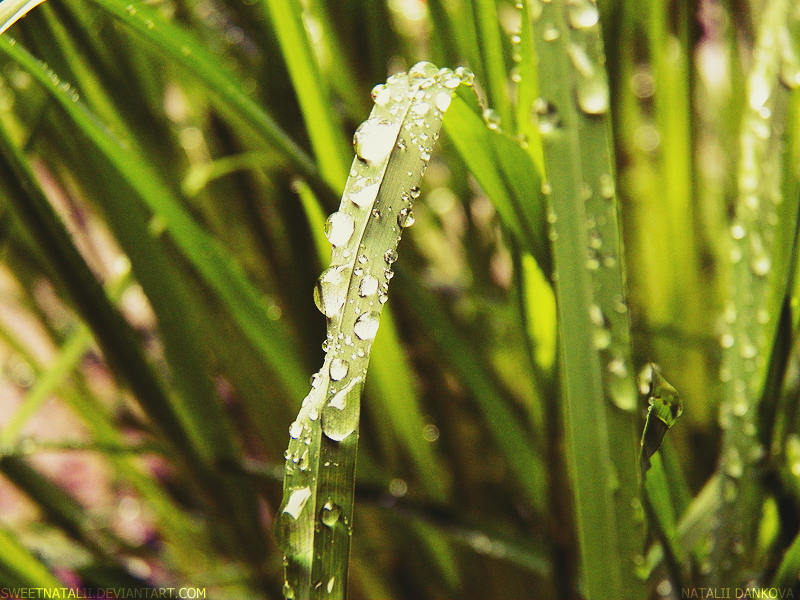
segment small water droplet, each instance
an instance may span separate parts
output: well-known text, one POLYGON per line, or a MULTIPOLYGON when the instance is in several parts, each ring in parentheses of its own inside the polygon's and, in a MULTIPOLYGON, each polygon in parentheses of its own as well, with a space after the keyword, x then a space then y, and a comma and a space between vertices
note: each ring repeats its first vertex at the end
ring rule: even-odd
POLYGON ((544 41, 549 42, 555 41, 560 37, 560 33, 557 27, 551 24, 550 24, 545 27, 543 34, 544 41))
POLYGON ((329 500, 322 507, 320 515, 320 519, 324 525, 330 528, 333 528, 339 520, 342 513, 342 507, 334 503, 329 500))
POLYGON ((469 86, 473 86, 474 78, 474 73, 468 68, 461 66, 456 68, 454 72, 460 79, 462 84, 469 86))
POLYGON ((323 409, 322 420, 322 431, 330 439, 337 442, 345 439, 357 428, 360 412, 360 396, 363 378, 359 376, 352 379, 338 392, 333 396, 323 409))
POLYGON ((578 103, 582 111, 589 115, 600 115, 606 113, 609 105, 608 88, 604 76, 601 76, 605 71, 599 71, 597 76, 587 80, 579 80, 577 87, 577 95, 578 103))
POLYGON ((720 346, 723 348, 730 348, 734 345, 735 341, 733 335, 729 334, 723 334, 720 339, 720 346))
POLYGON ((570 27, 577 30, 592 27, 598 23, 599 15, 596 5, 590 0, 571 0, 568 3, 568 20, 570 27))
POLYGON ((390 265, 394 263, 398 259, 398 255, 396 251, 390 248, 384 254, 384 259, 386 263, 390 265))
POLYGON ((744 238, 746 234, 745 228, 740 224, 734 224, 731 228, 731 237, 736 240, 740 240, 744 238))
POLYGON ((333 590, 335 583, 335 577, 333 576, 328 580, 326 588, 328 594, 331 594, 333 590))
POLYGON ((408 76, 410 80, 417 80, 435 77, 438 73, 438 68, 430 62, 422 61, 417 63, 409 69, 408 76))
POLYGON ((499 114, 494 109, 488 108, 482 112, 483 119, 489 129, 495 130, 499 129, 501 121, 499 114))
POLYGON ((347 243, 350 239, 354 231, 355 225, 353 217, 347 213, 339 212, 334 212, 327 220, 325 226, 325 234, 330 243, 335 247, 341 246, 347 243))
POLYGON ((135 7, 133 5, 129 5, 126 7, 126 11, 127 11, 129 15, 134 16, 136 13, 137 12, 135 7))
POLYGON ((421 196, 421 191, 419 187, 417 186, 412 186, 409 190, 409 194, 412 199, 417 199, 421 196))
POLYGON ((412 105, 410 111, 418 116, 423 116, 428 113, 430 109, 430 105, 426 102, 420 102, 412 105))
POLYGON ((404 228, 409 227, 414 224, 415 220, 413 213, 410 208, 402 208, 398 214, 397 220, 399 227, 404 228))
POLYGON ((600 186, 600 190, 601 194, 604 198, 609 199, 613 198, 615 191, 615 186, 614 179, 608 174, 602 174, 599 180, 600 186))
POLYGON ((396 142, 400 128, 400 124, 391 122, 380 118, 370 118, 359 126, 354 135, 353 141, 357 156, 366 163, 381 161, 390 153, 396 142))
POLYGON ((541 134, 546 135, 551 133, 558 129, 561 125, 561 120, 557 109, 554 104, 539 97, 533 104, 533 115, 535 123, 541 134))
POLYGON ((283 591, 284 598, 287 600, 295 600, 295 593, 293 588, 287 580, 284 584, 283 591))
POLYGON ((734 478, 739 478, 743 473, 743 464, 739 452, 735 447, 731 447, 726 454, 725 467, 725 472, 730 476, 734 478))
POLYGON ((347 374, 349 370, 349 362, 345 360, 337 358, 331 361, 329 371, 331 380, 335 381, 339 381, 343 379, 347 374))
POLYGON ((370 340, 374 338, 377 332, 379 325, 380 314, 374 311, 370 311, 361 314, 357 319, 354 325, 354 332, 359 339, 364 340, 370 340))
POLYGON ((754 274, 759 277, 764 277, 769 274, 771 267, 771 261, 769 257, 765 255, 761 255, 754 258, 751 263, 751 269, 754 274))
POLYGON ((372 295, 376 293, 378 288, 379 283, 378 279, 371 275, 367 275, 361 282, 359 289, 359 293, 361 297, 367 297, 372 295))

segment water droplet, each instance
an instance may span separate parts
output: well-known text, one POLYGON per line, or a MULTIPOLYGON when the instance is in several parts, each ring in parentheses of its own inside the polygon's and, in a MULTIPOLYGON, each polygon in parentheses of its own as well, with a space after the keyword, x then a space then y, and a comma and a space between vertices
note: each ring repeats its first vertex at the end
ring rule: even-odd
POLYGON ((419 187, 417 186, 412 186, 409 190, 409 194, 412 199, 417 199, 421 196, 421 191, 419 187))
POLYGON ((595 328, 593 339, 595 348, 601 350, 605 350, 610 346, 612 337, 611 333, 608 329, 604 328, 595 328))
POLYGON ((418 116, 423 116, 428 113, 430 109, 430 105, 426 102, 420 102, 412 105, 410 111, 418 116))
POLYGON ((602 174, 599 181, 600 185, 600 191, 602 196, 607 199, 611 199, 614 195, 615 191, 615 186, 614 179, 608 174, 602 174))
POLYGON ((284 584, 283 591, 284 598, 287 600, 295 600, 295 594, 294 590, 287 580, 284 584))
POLYGON ((494 109, 488 108, 482 112, 483 119, 489 129, 495 130, 499 129, 501 120, 499 114, 494 109))
POLYGON ((600 75, 604 71, 600 71, 597 76, 591 79, 578 81, 577 90, 577 97, 579 106, 584 113, 591 115, 599 115, 607 112, 609 104, 608 91, 608 87, 605 81, 605 77, 600 75))
POLYGON ((736 240, 740 240, 744 238, 746 234, 745 228, 740 224, 734 224, 731 228, 731 234, 732 238, 736 240))
POLYGON ((597 6, 590 0, 571 0, 568 3, 568 21, 571 28, 578 29, 582 29, 591 27, 597 24, 599 16, 597 6))
POLYGON ((379 283, 378 279, 371 275, 367 275, 361 282, 359 289, 359 294, 363 297, 367 297, 372 295, 376 293, 378 288, 379 283))
POLYGON ((335 577, 333 576, 328 580, 326 588, 328 594, 331 594, 333 590, 335 583, 335 577))
POLYGON ((733 346, 735 342, 734 337, 730 334, 723 334, 720 339, 720 344, 722 348, 729 348, 733 346))
POLYGON ((329 500, 323 506, 320 513, 320 519, 324 525, 331 528, 334 527, 339 520, 342 513, 342 508, 329 500))
POLYGON ((339 381, 343 379, 347 374, 349 370, 349 362, 342 359, 336 358, 331 361, 329 371, 331 380, 335 381, 339 381))
POLYGON ((460 79, 462 84, 469 86, 472 86, 474 81, 474 73, 468 68, 461 66, 455 69, 455 73, 460 79))
POLYGON ((435 97, 434 102, 436 107, 440 112, 444 113, 448 108, 451 102, 451 94, 447 92, 439 92, 435 97))
POLYGON ((371 206, 375 200, 380 187, 380 182, 374 182, 370 180, 364 180, 353 185, 348 192, 349 199, 355 204, 361 208, 365 208, 371 206))
POLYGON ((591 60, 585 50, 581 47, 575 44, 570 44, 567 48, 567 52, 577 72, 583 77, 587 79, 592 79, 595 75, 595 68, 591 60))
POLYGON ((323 409, 322 418, 322 425, 323 433, 330 439, 334 441, 342 441, 357 429, 360 412, 360 396, 362 385, 362 377, 355 377, 337 393, 333 397, 323 409))
POLYGON ((292 439, 298 439, 302 433, 303 429, 303 425, 298 421, 294 421, 291 425, 289 429, 289 434, 292 439))
POLYGON ((374 311, 370 311, 361 314, 357 319, 354 325, 354 333, 362 340, 370 340, 374 338, 377 332, 379 325, 380 314, 374 311))
POLYGON ((350 239, 354 231, 355 225, 353 217, 347 213, 339 212, 334 212, 327 220, 325 226, 325 234, 330 243, 335 247, 341 246, 347 243, 350 239))
POLYGON ((771 261, 769 257, 765 255, 761 255, 754 258, 751 263, 751 267, 752 271, 755 275, 760 277, 764 277, 769 274, 771 267, 771 261))
POLYGON ((380 118, 370 118, 359 126, 354 135, 353 141, 357 156, 362 160, 368 163, 382 160, 390 153, 396 142, 400 128, 400 124, 391 122, 380 118))
POLYGON ((397 252, 393 249, 388 249, 384 254, 384 259, 387 264, 391 265, 397 260, 398 256, 397 252))
POLYGON ((135 7, 133 5, 129 5, 126 7, 126 11, 127 11, 129 15, 134 16, 136 13, 137 12, 135 7))
POLYGON ((372 99, 377 106, 383 106, 387 104, 391 98, 391 90, 384 84, 379 84, 374 87, 371 92, 372 99))
POLYGON ((550 24, 545 27, 543 34, 543 39, 547 42, 551 42, 557 40, 560 36, 560 32, 554 25, 550 24))
POLYGON ((435 77, 438 73, 438 68, 430 62, 422 61, 417 63, 409 69, 408 76, 410 80, 414 80, 425 79, 435 77))
POLYGON ((543 99, 539 98, 533 103, 533 115, 535 119, 535 123, 541 134, 546 135, 553 132, 561 126, 561 120, 555 105, 543 99))
POLYGON ((410 208, 404 208, 399 211, 397 219, 398 225, 403 228, 409 227, 414 224, 415 220, 413 213, 410 208))
POLYGON ((739 478, 743 473, 743 466, 739 451, 734 447, 730 447, 726 454, 725 467, 725 472, 730 476, 734 478, 739 478))
POLYGON ((344 276, 345 266, 335 266, 327 269, 323 272, 317 281, 314 290, 314 300, 317 307, 326 317, 331 318, 338 314, 344 303, 346 298, 348 279, 344 276))
POLYGON ((312 493, 309 487, 308 486, 292 491, 283 508, 282 513, 288 514, 296 520, 298 519, 312 493))

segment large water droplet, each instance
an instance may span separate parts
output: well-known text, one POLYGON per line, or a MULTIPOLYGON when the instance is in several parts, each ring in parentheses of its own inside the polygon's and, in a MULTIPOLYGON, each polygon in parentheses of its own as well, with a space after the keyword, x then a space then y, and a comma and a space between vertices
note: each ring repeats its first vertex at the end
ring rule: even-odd
POLYGON ((415 80, 431 78, 436 76, 439 70, 436 66, 429 62, 425 61, 421 61, 410 68, 408 72, 408 76, 410 80, 415 80))
POLYGON ((346 297, 348 280, 344 275, 347 266, 334 266, 325 270, 318 279, 314 288, 314 300, 317 307, 326 317, 331 318, 338 314, 344 304, 346 297))
POLYGON ((348 192, 349 199, 355 204, 361 208, 367 208, 373 204, 377 196, 381 183, 369 180, 363 180, 365 181, 354 184, 348 192))
POLYGON ((362 340, 370 340, 374 338, 377 332, 379 325, 380 314, 374 311, 370 311, 361 314, 357 319, 354 325, 354 333, 362 340))
POLYGON ((354 231, 355 225, 353 217, 347 213, 339 212, 334 212, 327 220, 325 226, 325 234, 330 243, 335 247, 341 246, 347 243, 351 237, 354 231))
POLYGON ((320 512, 320 519, 324 525, 330 528, 333 528, 339 520, 342 513, 342 508, 338 504, 334 503, 329 500, 323 506, 320 512))
POLYGON ((291 425, 289 429, 289 434, 292 439, 298 439, 302 433, 303 429, 303 425, 298 421, 294 421, 291 425))
POLYGON ((415 218, 411 209, 407 208, 403 208, 399 211, 397 219, 398 225, 402 228, 409 227, 415 223, 415 218))
POLYGON ((311 489, 308 486, 292 491, 283 508, 282 512, 289 515, 297 520, 302 512, 312 494, 311 489))
POLYGON ((353 141, 357 156, 362 160, 368 163, 382 160, 390 153, 397 139, 399 133, 400 125, 380 118, 370 118, 359 126, 354 135, 353 141))
POLYGON ((323 409, 322 418, 322 425, 323 433, 330 439, 334 441, 341 441, 348 437, 357 428, 360 414, 360 398, 362 377, 355 377, 338 392, 334 396, 323 409))
POLYGON ((426 102, 420 102, 412 105, 410 109, 412 113, 418 116, 423 116, 428 113, 430 109, 430 105, 426 102))
POLYGON ((342 359, 336 358, 331 361, 329 371, 331 380, 335 381, 339 381, 343 379, 347 374, 349 370, 349 362, 342 359))
POLYGON ((451 94, 447 92, 439 92, 435 97, 434 102, 436 107, 440 112, 444 113, 449 107, 451 100, 451 94))

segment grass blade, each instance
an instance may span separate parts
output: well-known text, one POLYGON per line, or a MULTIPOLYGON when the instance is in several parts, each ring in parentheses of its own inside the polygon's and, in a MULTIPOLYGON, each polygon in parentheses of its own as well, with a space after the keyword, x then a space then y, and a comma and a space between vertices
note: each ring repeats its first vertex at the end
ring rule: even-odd
POLYGON ((369 119, 360 127, 355 136, 356 154, 339 210, 328 218, 325 232, 333 247, 330 267, 322 273, 315 289, 315 302, 329 320, 324 367, 313 377, 312 389, 290 431, 291 440, 287 452, 284 500, 278 515, 278 534, 286 557, 286 598, 342 598, 346 595, 348 561, 353 512, 353 491, 361 396, 373 340, 376 335, 402 228, 412 223, 411 205, 419 193, 419 184, 454 89, 468 78, 447 70, 438 71, 431 63, 418 63, 407 74, 397 75, 372 91, 375 105, 369 119))
POLYGON ((641 556, 644 540, 642 526, 632 515, 632 506, 639 501, 636 423, 637 394, 632 371, 620 233, 618 228, 609 124, 607 116, 609 99, 596 5, 588 1, 573 3, 556 1, 544 4, 540 15, 533 23, 541 95, 535 106, 539 130, 543 138, 546 167, 551 194, 553 248, 561 339, 562 375, 566 406, 567 447, 571 461, 584 582, 589 598, 639 598, 645 594, 642 581, 634 574, 635 559, 641 556))

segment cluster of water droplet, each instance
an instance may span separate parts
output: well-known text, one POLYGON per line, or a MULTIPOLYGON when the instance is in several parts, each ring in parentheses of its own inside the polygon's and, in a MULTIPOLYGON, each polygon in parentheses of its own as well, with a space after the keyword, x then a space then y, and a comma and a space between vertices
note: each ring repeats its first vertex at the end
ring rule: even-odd
MULTIPOLYGON (((353 141, 356 154, 338 211, 330 216, 325 225, 325 234, 332 246, 331 265, 321 274, 314 288, 315 304, 328 320, 327 337, 323 345, 326 355, 324 367, 312 377, 311 391, 304 401, 298 418, 290 427, 290 443, 286 455, 286 477, 284 501, 280 511, 278 527, 287 564, 302 568, 313 549, 313 532, 299 522, 305 511, 314 510, 317 529, 335 531, 343 525, 349 536, 349 524, 340 504, 332 497, 320 507, 310 508, 316 484, 313 469, 323 458, 320 451, 321 434, 330 442, 339 443, 351 437, 358 428, 361 393, 372 343, 378 330, 381 311, 387 295, 402 231, 414 223, 413 202, 421 195, 419 183, 437 137, 443 113, 448 107, 452 93, 462 84, 471 85, 473 75, 467 69, 439 69, 430 63, 423 62, 375 87, 372 92, 374 107, 370 117, 356 130, 353 141)), ((337 584, 334 577, 318 582, 318 586, 331 592, 337 584)), ((294 596, 294 587, 288 582, 284 595, 294 596)), ((319 465, 324 469, 338 467, 327 461, 319 465)))

